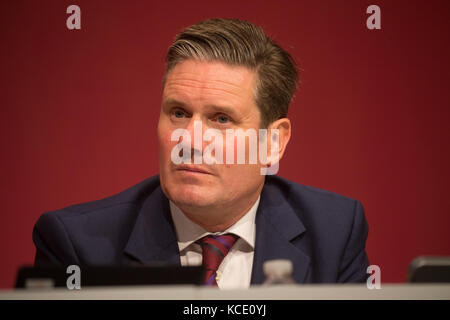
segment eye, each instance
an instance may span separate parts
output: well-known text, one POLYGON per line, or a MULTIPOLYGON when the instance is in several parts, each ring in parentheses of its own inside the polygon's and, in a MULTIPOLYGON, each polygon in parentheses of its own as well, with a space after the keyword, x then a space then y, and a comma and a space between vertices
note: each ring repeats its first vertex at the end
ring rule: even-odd
POLYGON ((220 124, 225 124, 230 122, 231 120, 228 116, 224 115, 221 115, 217 116, 217 122, 222 123, 220 124))
POLYGON ((179 110, 175 110, 173 113, 176 118, 182 118, 186 115, 185 114, 183 111, 179 110))
POLYGON ((172 120, 173 121, 178 122, 182 121, 186 121, 186 119, 191 117, 191 114, 189 113, 185 110, 177 107, 170 110, 170 117, 172 120))

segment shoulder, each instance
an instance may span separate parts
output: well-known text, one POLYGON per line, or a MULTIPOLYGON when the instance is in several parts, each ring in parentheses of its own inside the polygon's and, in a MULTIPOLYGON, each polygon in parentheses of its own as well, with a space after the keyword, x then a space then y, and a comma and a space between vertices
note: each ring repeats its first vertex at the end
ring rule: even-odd
POLYGON ((159 187, 159 176, 156 175, 141 182, 115 195, 102 199, 69 206, 61 209, 47 212, 41 215, 36 224, 38 228, 42 225, 48 224, 57 226, 64 222, 88 221, 93 222, 97 221, 100 223, 104 220, 108 220, 109 224, 117 220, 123 220, 124 216, 130 217, 129 213, 137 210, 151 193, 159 187))
POLYGON ((367 224, 362 205, 359 201, 347 196, 317 188, 300 184, 277 176, 266 176, 265 192, 265 196, 283 202, 291 210, 292 210, 308 231, 313 231, 315 235, 321 234, 333 238, 331 234, 336 236, 340 235, 344 238, 348 237, 354 228, 360 228, 367 229, 367 224))
POLYGON ((58 265, 81 264, 102 264, 107 265, 120 263, 120 252, 125 245, 134 226, 141 207, 146 200, 153 195, 160 197, 159 176, 154 176, 116 195, 99 200, 71 206, 42 214, 36 223, 33 230, 33 239, 36 249, 35 265, 58 265))
POLYGON ((308 211, 312 211, 325 214, 330 211, 335 212, 342 212, 353 211, 357 205, 358 201, 350 197, 333 192, 314 187, 303 185, 278 176, 267 176, 265 187, 269 192, 276 193, 277 195, 282 197, 293 206, 301 208, 308 211))
POLYGON ((368 234, 368 226, 362 205, 358 200, 332 192, 299 184, 282 178, 273 176, 274 177, 266 177, 265 198, 272 198, 270 204, 278 210, 271 210, 277 216, 271 220, 282 220, 281 216, 290 215, 289 224, 284 223, 282 230, 284 234, 295 226, 301 225, 299 230, 304 232, 301 237, 297 237, 293 241, 298 248, 311 258, 312 262, 311 282, 362 282, 367 278, 366 269, 369 263, 365 249, 365 245, 368 234))

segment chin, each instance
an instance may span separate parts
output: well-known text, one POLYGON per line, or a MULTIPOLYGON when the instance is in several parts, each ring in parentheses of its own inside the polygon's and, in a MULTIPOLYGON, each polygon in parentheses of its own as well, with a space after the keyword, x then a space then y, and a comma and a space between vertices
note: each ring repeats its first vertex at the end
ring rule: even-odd
POLYGON ((211 205, 215 203, 215 198, 210 191, 212 191, 210 185, 208 188, 204 187, 189 185, 177 185, 172 188, 169 187, 167 191, 168 197, 173 202, 178 206, 199 207, 203 207, 211 205))

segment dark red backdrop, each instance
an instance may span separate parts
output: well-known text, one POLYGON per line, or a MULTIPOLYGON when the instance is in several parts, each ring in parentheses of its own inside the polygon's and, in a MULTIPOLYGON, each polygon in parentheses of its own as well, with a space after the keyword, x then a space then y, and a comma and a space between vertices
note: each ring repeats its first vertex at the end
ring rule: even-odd
POLYGON ((302 70, 302 83, 290 113, 293 124, 293 138, 278 173, 294 181, 327 189, 361 200, 365 207, 370 229, 367 249, 371 263, 381 266, 382 282, 404 282, 410 260, 419 255, 450 255, 448 182, 449 178, 449 69, 450 48, 448 39, 450 19, 449 1, 156 1, 32 1, 11 1, 2 1, 0 10, 1 72, 0 164, 2 169, 0 212, 0 287, 12 287, 18 265, 33 263, 34 251, 31 235, 33 225, 42 212, 111 195, 157 173, 156 125, 158 118, 164 54, 175 34, 182 28, 207 17, 238 17, 259 24, 294 55, 302 70), (70 32, 66 27, 66 8, 71 4, 80 5, 82 13, 82 30, 70 32), (381 6, 382 30, 372 32, 366 28, 366 9, 371 3, 381 6))

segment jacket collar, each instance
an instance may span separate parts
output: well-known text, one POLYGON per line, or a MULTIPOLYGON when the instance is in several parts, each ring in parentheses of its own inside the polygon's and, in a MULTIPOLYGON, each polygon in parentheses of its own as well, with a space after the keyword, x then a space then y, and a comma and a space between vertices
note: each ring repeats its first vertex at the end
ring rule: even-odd
POLYGON ((180 265, 179 251, 175 231, 170 213, 169 204, 168 200, 162 191, 158 186, 144 202, 139 212, 134 226, 128 241, 124 250, 125 254, 142 264, 166 263, 172 265, 180 265))
POLYGON ((302 242, 300 237, 306 230, 298 215, 288 201, 279 188, 269 183, 267 178, 266 183, 262 191, 261 199, 256 218, 256 243, 254 255, 251 284, 263 284, 265 277, 263 270, 263 265, 265 261, 276 259, 289 259, 293 264, 293 278, 298 283, 304 283, 307 279, 310 263, 310 258, 300 247, 302 242))

